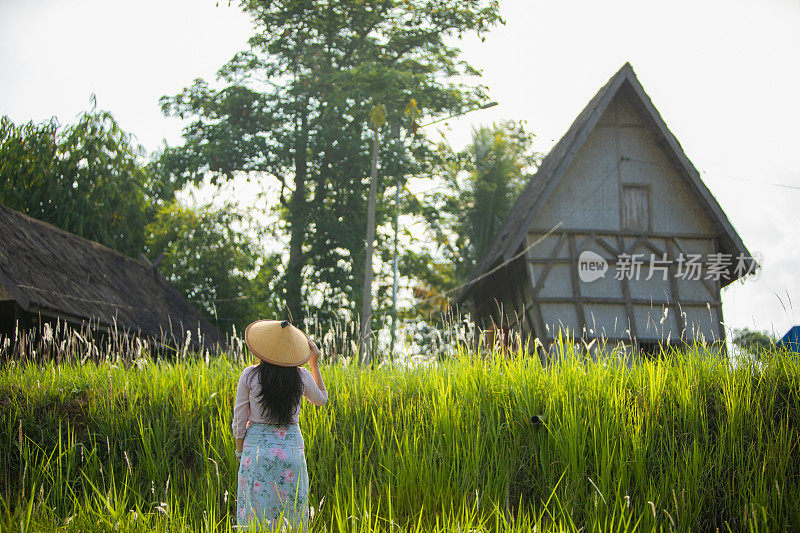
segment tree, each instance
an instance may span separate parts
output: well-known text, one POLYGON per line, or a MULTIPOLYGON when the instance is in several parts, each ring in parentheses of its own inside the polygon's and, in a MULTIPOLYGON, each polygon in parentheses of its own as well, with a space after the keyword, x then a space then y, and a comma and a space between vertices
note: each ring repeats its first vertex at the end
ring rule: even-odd
MULTIPOLYGON (((185 145, 167 152, 169 171, 188 180, 210 173, 212 181, 228 180, 238 172, 260 172, 276 178, 281 185, 279 210, 288 234, 288 259, 284 269, 283 297, 296 322, 303 322, 309 297, 308 283, 320 296, 320 308, 360 307, 363 268, 358 258, 365 256, 366 200, 370 148, 369 111, 379 105, 385 107, 387 124, 408 122, 403 113, 412 100, 422 116, 456 112, 485 100, 485 88, 468 86, 458 80, 478 73, 458 58, 459 49, 446 41, 470 31, 481 35, 500 20, 497 0, 324 0, 242 1, 241 6, 252 18, 257 32, 249 41, 250 49, 239 53, 219 71, 222 88, 215 88, 200 79, 177 95, 161 99, 164 113, 192 120, 184 131, 185 145)), ((379 154, 382 175, 404 177, 418 172, 432 153, 421 135, 410 149, 397 142, 384 143, 379 154)), ((387 211, 380 206, 387 184, 379 178, 377 224, 384 222, 387 211)))
POLYGON ((194 209, 174 203, 161 208, 147 228, 146 250, 149 257, 154 258, 164 254, 163 259, 158 265, 159 270, 173 286, 197 306, 220 331, 230 332, 232 327, 241 332, 248 323, 260 316, 275 316, 280 310, 274 296, 274 282, 278 260, 276 255, 266 257, 254 242, 254 236, 247 233, 248 217, 229 204, 219 207, 208 205, 194 209))
POLYGON ((80 116, 76 124, 61 128, 55 119, 38 124, 31 122, 18 127, 6 116, 0 118, 0 201, 7 206, 86 238, 106 245, 128 255, 136 256, 143 250, 145 225, 160 204, 171 200, 176 189, 183 184, 173 181, 175 176, 164 176, 164 180, 150 167, 141 162, 144 152, 118 124, 108 111, 97 111, 94 107, 80 116))
POLYGON ((536 154, 531 152, 532 136, 526 134, 521 124, 508 122, 498 126, 478 128, 473 135, 473 141, 469 149, 472 164, 471 174, 467 181, 466 194, 468 203, 461 213, 459 223, 467 237, 470 263, 475 264, 480 260, 488 249, 520 193, 531 177, 525 171, 538 162, 536 154))
POLYGON ((541 156, 532 150, 533 134, 526 132, 522 122, 507 121, 490 127, 481 127, 473 131, 472 143, 462 151, 456 152, 446 145, 439 145, 437 171, 443 183, 439 190, 421 200, 409 195, 410 209, 422 216, 430 230, 427 249, 421 252, 407 250, 403 261, 405 275, 421 280, 414 290, 416 298, 426 303, 423 308, 429 312, 448 310, 449 300, 456 294, 443 294, 468 281, 477 264, 490 246, 520 193, 530 178, 530 171, 538 165, 541 156))
POLYGON ((733 330, 732 343, 743 352, 752 356, 759 358, 766 351, 774 349, 777 340, 766 332, 751 330, 747 328, 733 330))

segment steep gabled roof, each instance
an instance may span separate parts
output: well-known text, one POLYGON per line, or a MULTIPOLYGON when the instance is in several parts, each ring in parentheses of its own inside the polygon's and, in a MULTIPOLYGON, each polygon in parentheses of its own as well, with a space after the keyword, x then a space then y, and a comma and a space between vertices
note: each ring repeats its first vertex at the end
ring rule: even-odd
MULTIPOLYGON (((475 280, 513 257, 520 249, 527 233, 539 211, 554 190, 561 177, 585 142, 614 97, 623 89, 630 94, 635 107, 651 131, 676 165, 677 169, 687 180, 693 193, 704 208, 720 236, 721 253, 731 253, 735 257, 742 253, 749 258, 749 252, 718 203, 701 179, 699 173, 693 165, 655 107, 636 76, 630 64, 626 63, 598 92, 581 112, 564 135, 543 160, 538 170, 523 190, 487 252, 481 260, 470 280, 475 280)), ((462 301, 476 285, 472 282, 467 284, 457 300, 462 301)), ((731 267, 728 279, 723 281, 723 287, 738 278, 731 267)))
POLYGON ((89 321, 102 327, 134 332, 159 340, 184 341, 187 329, 192 331, 192 344, 198 347, 198 330, 209 346, 220 341, 218 331, 152 267, 104 246, 0 205, 0 286, 24 311, 67 320, 75 324, 89 321))

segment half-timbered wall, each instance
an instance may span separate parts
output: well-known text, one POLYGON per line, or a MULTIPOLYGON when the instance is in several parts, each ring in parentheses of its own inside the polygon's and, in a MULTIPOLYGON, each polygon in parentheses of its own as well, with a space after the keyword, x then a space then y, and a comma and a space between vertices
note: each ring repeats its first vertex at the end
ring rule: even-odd
POLYGON ((709 273, 704 269, 699 280, 676 276, 680 254, 702 254, 704 260, 718 249, 715 229, 684 178, 634 108, 625 91, 619 91, 543 206, 529 231, 525 246, 535 241, 561 221, 561 227, 528 251, 526 259, 527 274, 519 277, 531 282, 522 291, 530 308, 528 322, 540 338, 551 339, 559 329, 580 337, 666 342, 680 339, 712 342, 724 339, 719 282, 705 278, 709 273), (587 282, 579 278, 578 259, 588 249, 608 262, 608 269, 602 278, 587 282), (621 254, 640 254, 645 265, 629 279, 616 279, 621 254), (658 261, 652 274, 648 265, 652 255, 658 261))

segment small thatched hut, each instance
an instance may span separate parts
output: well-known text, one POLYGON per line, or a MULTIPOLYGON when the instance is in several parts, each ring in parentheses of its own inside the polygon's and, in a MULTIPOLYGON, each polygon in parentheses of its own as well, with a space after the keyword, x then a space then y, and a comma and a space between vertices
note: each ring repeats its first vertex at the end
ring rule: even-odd
POLYGON ((60 321, 106 333, 110 331, 132 333, 170 344, 185 343, 187 329, 191 332, 191 343, 194 347, 214 345, 220 340, 216 329, 150 265, 136 260, 106 247, 0 205, 0 333, 11 336, 17 327, 32 329, 45 322, 60 321))
POLYGON ((528 183, 459 299, 486 328, 492 325, 521 334, 522 339, 539 339, 546 348, 559 334, 590 343, 595 339, 649 348, 666 343, 704 342, 725 346, 720 289, 758 267, 722 210, 643 89, 630 64, 625 64, 589 102, 528 183))

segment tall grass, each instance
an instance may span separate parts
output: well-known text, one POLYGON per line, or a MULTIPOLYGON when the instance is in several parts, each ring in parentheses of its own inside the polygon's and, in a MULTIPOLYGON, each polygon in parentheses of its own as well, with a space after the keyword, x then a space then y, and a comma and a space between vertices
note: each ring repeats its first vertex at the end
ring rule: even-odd
MULTIPOLYGON (((310 473, 314 531, 694 530, 799 530, 800 514, 800 363, 780 353, 764 354, 764 363, 731 366, 724 360, 696 351, 627 365, 612 358, 587 361, 564 346, 557 363, 542 367, 538 358, 516 354, 483 358, 460 351, 453 359, 424 368, 386 365, 370 370, 339 364, 322 367, 331 398, 325 407, 304 406, 301 417, 310 473), (532 415, 544 414, 544 426, 532 424, 532 415)), ((226 356, 157 362, 144 356, 128 363, 9 363, 0 369, 0 449, 3 475, 0 485, 0 531, 230 531, 234 523, 236 468, 230 422, 236 381, 244 363, 226 356)))

